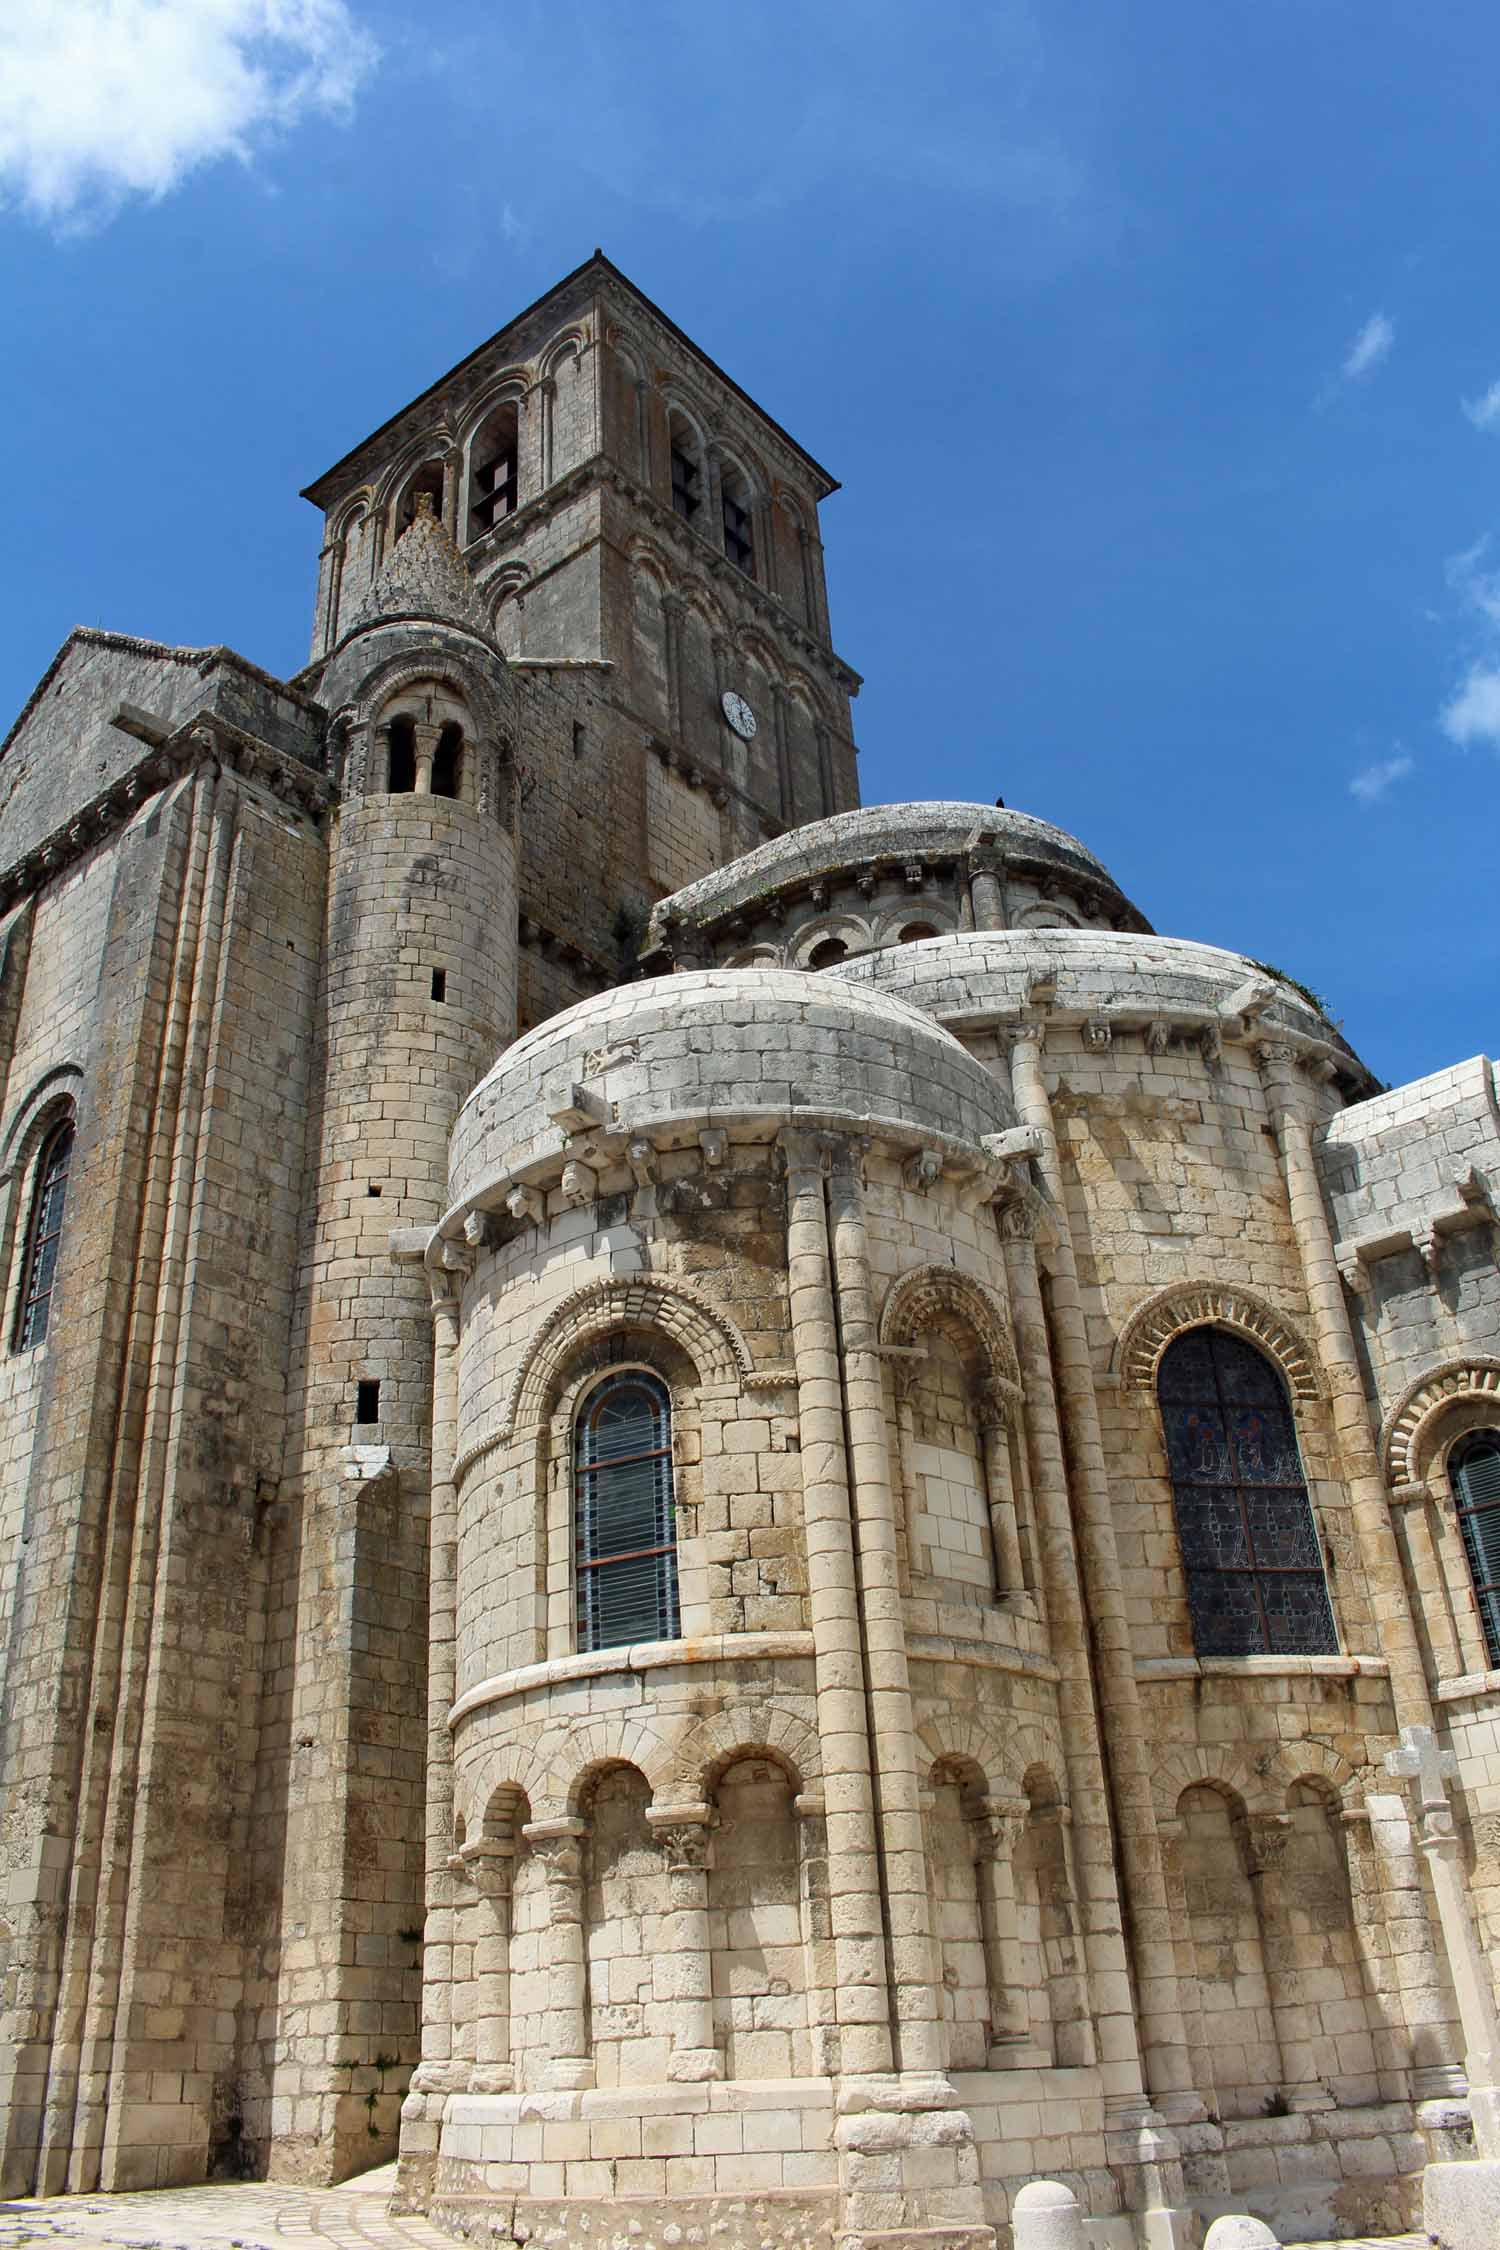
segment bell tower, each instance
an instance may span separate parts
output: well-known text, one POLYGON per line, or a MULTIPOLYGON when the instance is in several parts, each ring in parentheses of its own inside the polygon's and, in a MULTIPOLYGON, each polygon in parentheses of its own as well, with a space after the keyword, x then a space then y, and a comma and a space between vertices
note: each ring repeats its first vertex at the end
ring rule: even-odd
POLYGON ((780 832, 859 802, 849 702, 859 683, 831 643, 818 509, 838 488, 830 473, 598 252, 306 489, 326 519, 313 647, 317 665, 334 660, 416 510, 429 507, 453 546, 524 710, 527 807, 519 871, 521 1022, 527 1024, 628 974, 644 916, 659 899, 780 832))

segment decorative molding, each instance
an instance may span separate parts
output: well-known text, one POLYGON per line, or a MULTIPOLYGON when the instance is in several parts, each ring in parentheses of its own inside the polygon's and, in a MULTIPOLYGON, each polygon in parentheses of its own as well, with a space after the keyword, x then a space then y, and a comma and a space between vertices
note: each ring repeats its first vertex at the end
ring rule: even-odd
POLYGON ((1247 1289, 1188 1282, 1169 1286, 1146 1299, 1129 1317, 1118 1339, 1109 1369, 1124 1389, 1152 1393, 1161 1356, 1172 1339, 1196 1326, 1211 1325, 1231 1328, 1259 1346, 1277 1363, 1294 1398, 1309 1402, 1323 1397, 1324 1389, 1312 1348, 1296 1327, 1263 1299, 1247 1289))
POLYGON ((1432 1440, 1438 1424, 1456 1407, 1493 1400, 1496 1423, 1500 1427, 1500 1357, 1465 1356, 1440 1363, 1409 1385, 1383 1422, 1380 1441, 1381 1457, 1393 1494, 1420 1485, 1426 1475, 1432 1440))
POLYGON ((993 1293, 977 1280, 949 1266, 927 1265, 900 1276, 889 1288, 881 1311, 878 1340, 882 1347, 913 1346, 927 1329, 955 1320, 972 1334, 984 1364, 969 1374, 972 1382, 997 1388, 1002 1395, 1020 1396, 1020 1372, 1007 1311, 993 1293))
POLYGON ((548 1381, 562 1362, 598 1336, 629 1326, 660 1330, 681 1346, 696 1367, 700 1383, 746 1385, 757 1373, 744 1335, 729 1316, 701 1292, 684 1282, 651 1275, 599 1279, 572 1293, 552 1310, 531 1342, 512 1383, 497 1438, 542 1417, 541 1397, 548 1381))

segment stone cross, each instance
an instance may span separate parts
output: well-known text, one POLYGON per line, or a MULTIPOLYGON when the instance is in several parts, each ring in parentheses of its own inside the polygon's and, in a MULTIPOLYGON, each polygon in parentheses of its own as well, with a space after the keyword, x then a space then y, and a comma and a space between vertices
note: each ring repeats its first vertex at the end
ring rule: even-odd
POLYGON ((1386 1753, 1385 1768, 1394 1778, 1413 1783, 1421 1813, 1420 1843, 1428 1861, 1446 1954, 1459 2010, 1465 2044, 1465 2064, 1476 2147, 1481 2158, 1500 2159, 1500 2027, 1488 1965, 1474 1928, 1447 1785, 1458 1769, 1454 1752, 1440 1747, 1431 1726, 1402 1726, 1401 1747, 1386 1753))
POLYGON ((1387 1752, 1385 1759, 1386 1770, 1395 1778, 1413 1780, 1417 1783, 1417 1794, 1423 1813, 1448 1811, 1447 1783, 1458 1774, 1458 1761, 1454 1751, 1439 1746, 1434 1730, 1426 1726, 1406 1726, 1401 1729, 1401 1748, 1387 1752))

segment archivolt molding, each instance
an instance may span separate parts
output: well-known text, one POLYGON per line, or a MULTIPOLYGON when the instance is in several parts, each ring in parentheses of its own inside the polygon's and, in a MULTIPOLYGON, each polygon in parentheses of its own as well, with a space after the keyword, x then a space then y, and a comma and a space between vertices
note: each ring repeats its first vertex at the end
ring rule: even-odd
POLYGON ((927 1770, 942 1764, 973 1766, 982 1775, 989 1796, 1022 1796, 1024 1775, 1038 1768, 1045 1768, 1059 1788, 1063 1788, 1064 1765, 1057 1748, 1038 1725, 1017 1724, 1007 1715, 1004 1743, 998 1735, 970 1717, 954 1714, 925 1721, 915 1729, 916 1740, 925 1754, 927 1770))
POLYGON ((508 740, 505 716, 494 688, 476 668, 445 650, 421 656, 396 656, 377 666, 359 685, 351 701, 353 724, 366 727, 375 721, 390 702, 409 689, 427 681, 446 688, 469 707, 474 719, 476 732, 499 745, 508 740))
POLYGON ((84 1074, 79 1066, 70 1062, 53 1066, 29 1089, 16 1108, 0 1146, 0 1186, 17 1172, 24 1170, 39 1139, 49 1131, 67 1109, 77 1110, 84 1074))
POLYGON ((1020 1373, 1007 1313, 994 1294, 974 1278, 948 1266, 928 1265, 900 1276, 889 1288, 881 1314, 879 1335, 881 1344, 910 1348, 926 1330, 954 1319, 971 1331, 987 1363, 986 1376, 1018 1394, 1020 1389, 1020 1373))
POLYGON ((547 1395, 569 1359, 594 1338, 627 1327, 658 1329, 675 1340, 692 1359, 700 1383, 748 1384, 755 1368, 743 1334, 723 1310, 687 1283, 646 1276, 595 1281, 576 1291, 553 1309, 532 1341, 513 1382, 497 1439, 542 1420, 547 1410, 547 1395))
POLYGON ((1188 1283, 1174 1285, 1152 1295, 1130 1316, 1119 1336, 1111 1367, 1122 1388, 1152 1393, 1161 1356, 1173 1338, 1198 1325, 1229 1327, 1259 1346, 1277 1363, 1294 1397, 1305 1402, 1319 1399, 1324 1393, 1312 1348, 1290 1322, 1256 1294, 1242 1288, 1188 1283))
POLYGON ((1465 1407, 1492 1405, 1496 1422, 1500 1425, 1500 1358, 1466 1357, 1443 1362, 1410 1385, 1384 1420, 1381 1436, 1381 1455, 1393 1494, 1422 1484, 1430 1468, 1435 1443, 1441 1424, 1450 1414, 1465 1407))
POLYGON ((820 1786, 822 1777, 821 1750, 816 1728, 780 1704, 769 1703, 743 1708, 732 1708, 693 1722, 673 1746, 669 1794, 679 1798, 710 1797, 723 1773, 734 1763, 766 1756, 787 1767, 796 1786, 804 1792, 820 1786))
POLYGON ((1249 1815, 1264 1815, 1285 1812, 1290 1792, 1300 1781, 1322 1781, 1346 1810, 1358 1810, 1362 1804, 1361 1776, 1346 1760, 1324 1745, 1306 1741, 1256 1753, 1227 1746, 1184 1745, 1168 1748, 1157 1756, 1153 1769, 1155 1811, 1159 1822, 1174 1820, 1182 1794, 1192 1787, 1208 1787, 1237 1799, 1249 1815))

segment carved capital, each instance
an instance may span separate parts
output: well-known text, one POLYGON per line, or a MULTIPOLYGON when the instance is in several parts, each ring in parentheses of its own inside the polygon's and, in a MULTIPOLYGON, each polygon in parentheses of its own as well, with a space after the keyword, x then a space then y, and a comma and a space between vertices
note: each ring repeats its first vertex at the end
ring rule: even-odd
POLYGON ((1023 1797, 992 1797, 983 1798, 970 1817, 976 1859, 983 1861, 999 1859, 1011 1860, 1023 1833, 1030 1810, 1029 1800, 1023 1797))
POLYGON ((1250 1874, 1255 1877, 1278 1873, 1283 1867, 1293 1834, 1293 1825, 1290 1816, 1282 1814, 1251 1815, 1247 1821, 1247 1837, 1250 1874))

